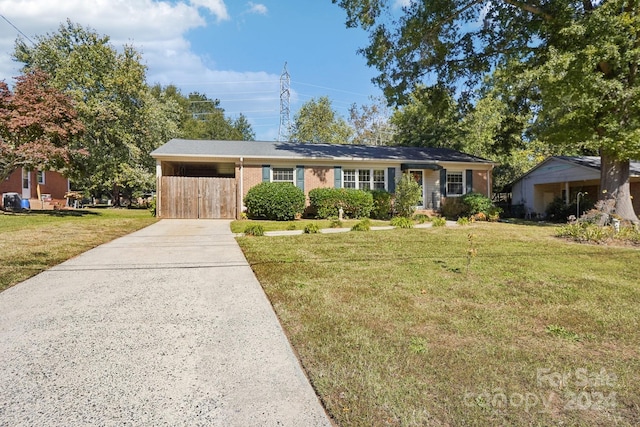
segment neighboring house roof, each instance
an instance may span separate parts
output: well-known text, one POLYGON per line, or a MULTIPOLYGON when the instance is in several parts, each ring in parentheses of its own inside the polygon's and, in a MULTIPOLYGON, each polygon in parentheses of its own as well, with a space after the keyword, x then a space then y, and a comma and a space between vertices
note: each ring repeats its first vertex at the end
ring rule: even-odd
MULTIPOLYGON (((552 157, 579 165, 589 167, 600 170, 601 160, 600 156, 556 156, 552 157)), ((630 165, 630 175, 635 176, 640 176, 640 161, 631 160, 630 165)))
MULTIPOLYGON (((553 161, 561 161, 567 163, 600 171, 601 158, 598 156, 550 156, 511 183, 508 187, 511 187, 515 184, 544 166, 553 161)), ((630 176, 640 176, 640 161, 632 160, 630 163, 630 176)))
POLYGON ((285 159, 296 160, 320 159, 331 160, 377 160, 409 162, 462 162, 494 164, 489 160, 469 155, 455 150, 444 148, 387 146, 371 146, 344 144, 327 144, 249 141, 190 140, 178 139, 173 139, 151 153, 151 157, 166 159, 170 158, 179 159, 180 157, 225 158, 285 159))

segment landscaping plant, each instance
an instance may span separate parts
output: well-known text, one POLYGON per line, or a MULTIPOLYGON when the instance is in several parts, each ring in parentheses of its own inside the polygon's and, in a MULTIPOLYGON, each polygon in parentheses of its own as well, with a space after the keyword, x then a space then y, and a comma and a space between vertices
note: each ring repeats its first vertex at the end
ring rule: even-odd
POLYGON ((250 218, 257 218, 282 221, 292 220, 303 213, 306 200, 304 191, 290 183, 281 183, 263 182, 249 189, 244 199, 244 203, 247 209, 247 213, 250 218))

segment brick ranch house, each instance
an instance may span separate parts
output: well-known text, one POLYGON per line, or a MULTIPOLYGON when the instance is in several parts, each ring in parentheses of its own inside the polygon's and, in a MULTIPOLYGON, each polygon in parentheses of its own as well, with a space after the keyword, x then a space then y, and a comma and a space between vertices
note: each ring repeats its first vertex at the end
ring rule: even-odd
POLYGON ((448 197, 456 197, 472 191, 491 196, 493 162, 449 149, 389 146, 372 146, 329 144, 309 144, 281 142, 195 140, 174 139, 150 153, 156 159, 157 191, 157 216, 163 218, 239 218, 243 210, 243 199, 250 188, 263 181, 290 182, 303 190, 307 196, 310 190, 321 187, 372 189, 383 189, 393 193, 400 174, 409 172, 422 185, 423 193, 420 209, 438 210, 448 197))
MULTIPOLYGON (((9 177, 0 183, 0 195, 7 193, 18 193, 22 199, 29 199, 32 209, 49 208, 56 205, 63 206, 66 204, 65 194, 69 191, 70 187, 69 179, 64 177, 62 174, 56 171, 43 171, 35 170, 31 171, 23 168, 19 168, 12 173, 9 177), (38 186, 39 187, 41 199, 38 195, 38 186)), ((0 197, 0 204, 3 203, 4 197, 0 197)))

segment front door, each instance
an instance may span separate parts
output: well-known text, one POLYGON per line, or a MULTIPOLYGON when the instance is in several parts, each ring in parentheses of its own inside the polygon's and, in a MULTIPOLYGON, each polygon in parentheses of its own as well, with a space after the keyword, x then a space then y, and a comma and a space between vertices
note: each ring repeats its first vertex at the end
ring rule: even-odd
POLYGON ((419 209, 423 209, 425 205, 424 204, 424 188, 423 181, 424 183, 423 175, 423 171, 421 170, 410 170, 409 172, 415 181, 420 185, 421 191, 421 198, 418 204, 417 208, 419 209))
POLYGON ((23 199, 30 199, 31 197, 31 187, 30 189, 31 181, 31 175, 30 171, 24 168, 22 170, 22 195, 21 195, 23 199))

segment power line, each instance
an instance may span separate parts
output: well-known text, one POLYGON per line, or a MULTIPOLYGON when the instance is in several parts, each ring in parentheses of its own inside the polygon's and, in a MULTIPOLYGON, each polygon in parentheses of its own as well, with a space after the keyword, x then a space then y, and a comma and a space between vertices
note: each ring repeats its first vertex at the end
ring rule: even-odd
POLYGON ((35 46, 37 44, 32 40, 23 32, 15 25, 10 21, 3 15, 0 14, 0 18, 1 17, 10 25, 21 35, 24 37, 35 46))

